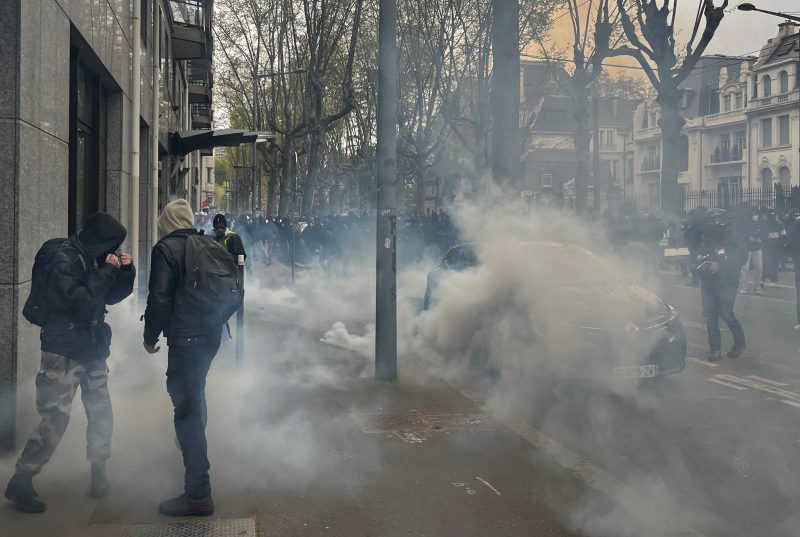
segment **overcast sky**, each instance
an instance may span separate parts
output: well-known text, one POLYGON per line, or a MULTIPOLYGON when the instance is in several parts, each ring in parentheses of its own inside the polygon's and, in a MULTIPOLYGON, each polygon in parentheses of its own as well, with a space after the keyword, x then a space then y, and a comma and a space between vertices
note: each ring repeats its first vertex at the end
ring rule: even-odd
MULTIPOLYGON (((777 17, 757 12, 742 12, 734 9, 741 1, 735 0, 728 6, 734 10, 726 14, 717 33, 708 48, 706 53, 733 55, 755 54, 768 39, 775 36, 778 30, 777 26, 783 20, 777 17)), ((800 0, 749 0, 758 8, 774 11, 800 13, 800 0)), ((678 16, 683 22, 685 41, 690 35, 697 2, 692 0, 683 0, 678 2, 679 7, 678 16)), ((717 0, 717 6, 722 3, 717 0)))

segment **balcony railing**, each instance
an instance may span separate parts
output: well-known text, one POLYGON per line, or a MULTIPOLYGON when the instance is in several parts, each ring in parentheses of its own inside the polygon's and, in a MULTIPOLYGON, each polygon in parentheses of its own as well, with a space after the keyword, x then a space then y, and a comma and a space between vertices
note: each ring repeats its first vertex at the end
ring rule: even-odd
POLYGON ((743 151, 736 148, 729 149, 717 147, 710 156, 711 164, 730 162, 738 162, 742 160, 743 155, 743 151))
POLYGON ((643 172, 649 172, 656 171, 660 170, 660 158, 646 158, 641 161, 640 170, 643 172))
POLYGON ((211 25, 211 11, 206 8, 211 0, 170 0, 171 13, 174 26, 174 30, 172 38, 174 60, 184 60, 206 58, 211 58, 212 48, 211 25))
POLYGON ((777 102, 779 103, 783 103, 788 102, 789 98, 789 95, 787 94, 782 94, 777 97, 777 102))
POLYGON ((710 115, 705 117, 705 126, 712 126, 718 124, 729 123, 746 120, 745 111, 744 109, 739 109, 710 115))
POLYGON ((205 4, 204 0, 170 0, 170 4, 173 22, 180 25, 205 28, 206 24, 205 13, 205 4))
POLYGON ((201 103, 195 103, 191 105, 192 123, 193 128, 199 129, 211 127, 212 117, 212 111, 209 104, 201 103))

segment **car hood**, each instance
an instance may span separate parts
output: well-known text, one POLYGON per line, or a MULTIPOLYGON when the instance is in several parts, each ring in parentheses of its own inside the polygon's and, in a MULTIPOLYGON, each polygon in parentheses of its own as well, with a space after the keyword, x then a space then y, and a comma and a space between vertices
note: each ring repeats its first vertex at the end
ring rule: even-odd
POLYGON ((619 331, 634 331, 650 327, 668 321, 671 314, 670 308, 657 295, 646 289, 637 285, 611 284, 568 286, 558 287, 550 290, 548 300, 557 316, 569 324, 582 328, 619 331))

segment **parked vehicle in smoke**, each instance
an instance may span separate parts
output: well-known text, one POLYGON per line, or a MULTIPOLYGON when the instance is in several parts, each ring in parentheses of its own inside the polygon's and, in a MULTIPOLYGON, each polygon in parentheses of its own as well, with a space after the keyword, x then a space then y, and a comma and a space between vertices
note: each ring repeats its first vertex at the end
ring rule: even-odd
MULTIPOLYGON (((549 356, 556 356, 557 363, 549 362, 561 372, 581 377, 602 375, 631 379, 661 377, 681 372, 684 368, 687 348, 686 335, 677 311, 651 291, 633 283, 597 256, 579 246, 556 243, 526 242, 519 244, 519 251, 510 254, 508 258, 524 264, 522 279, 509 284, 511 288, 501 290, 509 298, 498 309, 494 303, 486 308, 494 308, 488 316, 494 316, 506 306, 514 309, 515 328, 530 329, 538 334, 535 345, 546 344, 549 356)), ((482 264, 475 243, 463 243, 451 248, 438 266, 428 274, 423 310, 431 310, 438 307, 440 286, 449 275, 473 269, 489 271, 478 283, 491 280, 492 262, 482 264)))

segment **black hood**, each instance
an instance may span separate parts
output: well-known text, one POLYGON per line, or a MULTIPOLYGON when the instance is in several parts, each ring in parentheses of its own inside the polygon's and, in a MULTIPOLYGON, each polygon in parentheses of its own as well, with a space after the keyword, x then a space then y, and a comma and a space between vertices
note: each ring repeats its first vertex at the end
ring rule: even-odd
POLYGON ((83 227, 79 232, 77 236, 79 243, 88 259, 93 259, 102 254, 112 251, 124 242, 127 234, 125 227, 109 214, 98 212, 89 217, 85 222, 83 227))

